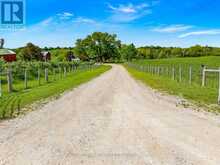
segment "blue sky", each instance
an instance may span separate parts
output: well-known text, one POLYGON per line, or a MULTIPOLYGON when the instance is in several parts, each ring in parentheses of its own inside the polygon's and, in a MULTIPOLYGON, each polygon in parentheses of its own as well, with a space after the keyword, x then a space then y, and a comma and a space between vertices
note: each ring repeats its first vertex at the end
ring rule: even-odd
POLYGON ((28 42, 32 42, 42 47, 47 46, 73 46, 76 39, 84 37, 90 33, 95 31, 99 31, 112 33, 116 33, 121 40, 126 43, 133 43, 138 46, 148 45, 175 46, 186 47, 197 44, 215 46, 220 46, 220 23, 219 19, 220 11, 220 1, 216 0, 144 0, 86 0, 77 1, 73 0, 58 1, 54 0, 26 0, 26 24, 24 29, 13 31, 0 31, 0 37, 6 38, 6 47, 13 48, 23 46, 28 42))

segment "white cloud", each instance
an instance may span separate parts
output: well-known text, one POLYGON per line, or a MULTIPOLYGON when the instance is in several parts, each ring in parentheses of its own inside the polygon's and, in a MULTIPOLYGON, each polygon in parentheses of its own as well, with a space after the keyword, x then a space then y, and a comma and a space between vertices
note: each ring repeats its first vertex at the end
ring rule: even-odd
POLYGON ((73 13, 67 12, 62 12, 64 13, 59 13, 56 15, 60 18, 58 19, 65 20, 70 19, 75 15, 73 13))
POLYGON ((110 20, 114 22, 128 22, 133 21, 147 15, 152 13, 151 6, 149 4, 145 3, 135 5, 131 3, 127 4, 121 4, 117 6, 114 6, 110 4, 108 4, 108 7, 112 13, 110 20))
POLYGON ((185 31, 190 29, 194 26, 186 25, 170 25, 168 26, 157 27, 151 30, 153 31, 163 33, 173 33, 185 31))
POLYGON ((74 18, 75 20, 74 15, 74 14, 67 12, 62 12, 64 13, 59 13, 53 16, 51 16, 45 19, 38 23, 35 23, 37 24, 30 26, 32 27, 28 29, 34 29, 44 27, 48 26, 46 27, 52 26, 50 27, 54 26, 54 27, 61 24, 61 25, 64 24, 65 24, 72 21, 74 18))
POLYGON ((89 18, 79 17, 74 20, 72 21, 75 23, 89 24, 94 24, 98 23, 94 20, 89 18))
POLYGON ((216 35, 220 34, 220 29, 214 29, 210 30, 206 30, 200 31, 195 31, 183 34, 179 36, 179 38, 183 38, 191 36, 195 36, 206 35, 216 35))
POLYGON ((127 13, 136 13, 137 11, 135 7, 134 8, 133 4, 124 5, 120 5, 117 7, 113 7, 113 6, 109 4, 109 8, 114 12, 127 13))
POLYGON ((53 22, 54 18, 52 17, 50 17, 44 20, 37 24, 44 26, 47 26, 51 24, 53 22))

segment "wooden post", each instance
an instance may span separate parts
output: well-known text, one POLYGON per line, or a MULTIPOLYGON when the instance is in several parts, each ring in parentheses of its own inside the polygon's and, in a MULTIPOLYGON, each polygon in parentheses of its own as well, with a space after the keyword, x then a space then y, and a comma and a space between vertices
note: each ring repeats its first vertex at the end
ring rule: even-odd
POLYGON ((26 90, 28 88, 27 81, 27 69, 25 69, 24 72, 24 84, 26 90))
POLYGON ((41 84, 40 79, 41 75, 40 74, 40 68, 38 68, 38 75, 37 79, 38 81, 38 85, 40 85, 41 84))
POLYGON ((189 84, 192 84, 192 66, 190 64, 189 71, 189 84))
POLYGON ((48 82, 48 68, 45 68, 45 81, 48 82))
POLYGON ((64 77, 66 77, 66 67, 64 67, 64 77))
POLYGON ((62 78, 62 69, 63 68, 59 67, 59 71, 60 79, 62 78))
POLYGON ((53 78, 55 82, 56 79, 56 68, 53 68, 53 78))
POLYGON ((0 69, 0 97, 2 97, 2 71, 0 69))
POLYGON ((10 94, 13 90, 12 79, 12 71, 11 66, 9 66, 7 71, 7 75, 8 87, 8 91, 10 94))
POLYGON ((175 68, 173 66, 172 71, 172 80, 175 80, 175 68))
POLYGON ((205 86, 206 76, 206 67, 204 65, 202 73, 202 86, 204 87, 205 86))
POLYGON ((179 82, 182 82, 182 68, 183 67, 179 66, 179 82))
POLYGON ((220 106, 220 67, 219 69, 219 73, 218 71, 219 77, 219 86, 218 99, 218 103, 220 106))

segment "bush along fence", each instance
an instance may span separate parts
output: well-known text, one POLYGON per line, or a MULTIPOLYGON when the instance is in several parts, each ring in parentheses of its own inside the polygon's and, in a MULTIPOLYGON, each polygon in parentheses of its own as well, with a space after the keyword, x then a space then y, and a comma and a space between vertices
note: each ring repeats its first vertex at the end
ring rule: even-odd
POLYGON ((187 65, 147 65, 143 65, 132 63, 127 63, 128 66, 137 70, 148 73, 155 76, 160 76, 168 78, 179 83, 186 83, 190 85, 194 85, 192 84, 199 85, 205 88, 211 88, 218 89, 218 104, 220 104, 220 68, 215 68, 202 65, 201 66, 187 65))
POLYGON ((21 105, 22 99, 16 93, 20 92, 24 92, 30 90, 34 88, 58 81, 64 79, 69 76, 74 76, 74 73, 81 71, 85 71, 94 69, 100 66, 89 63, 83 63, 81 64, 69 62, 70 63, 44 63, 38 62, 22 63, 16 62, 11 64, 4 64, 0 66, 0 119, 11 118, 18 115, 21 111, 21 105))

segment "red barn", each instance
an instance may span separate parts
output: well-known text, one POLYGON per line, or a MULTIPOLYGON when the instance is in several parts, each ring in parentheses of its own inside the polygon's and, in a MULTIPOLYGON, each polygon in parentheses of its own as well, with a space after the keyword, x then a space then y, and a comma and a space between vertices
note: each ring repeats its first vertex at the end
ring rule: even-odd
POLYGON ((16 53, 8 49, 0 49, 0 59, 1 57, 4 61, 8 62, 11 62, 16 61, 16 53))

